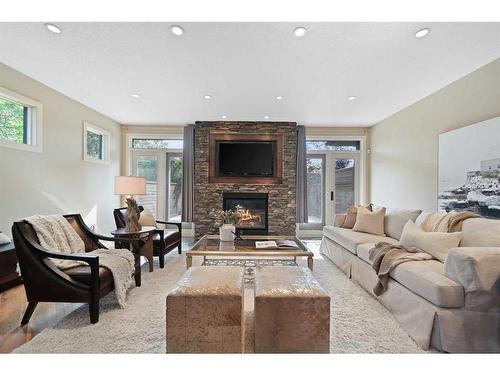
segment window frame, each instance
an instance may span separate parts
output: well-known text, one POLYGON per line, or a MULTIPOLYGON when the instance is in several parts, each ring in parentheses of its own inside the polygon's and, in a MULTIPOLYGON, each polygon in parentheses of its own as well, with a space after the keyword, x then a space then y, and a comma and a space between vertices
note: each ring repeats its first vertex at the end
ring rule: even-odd
POLYGON ((111 137, 111 133, 110 131, 90 123, 86 121, 83 121, 83 136, 82 140, 83 148, 83 160, 88 162, 92 162, 102 164, 110 164, 110 147, 111 143, 110 141, 111 137), (87 133, 89 132, 103 136, 103 159, 96 159, 89 156, 87 152, 87 133))
POLYGON ((0 97, 7 100, 12 101, 21 105, 29 108, 27 126, 25 126, 27 134, 23 134, 23 139, 26 139, 27 143, 16 143, 2 139, 0 139, 0 147, 3 147, 33 152, 37 152, 41 153, 43 150, 43 140, 42 136, 43 132, 43 105, 39 102, 8 89, 0 86, 0 97))

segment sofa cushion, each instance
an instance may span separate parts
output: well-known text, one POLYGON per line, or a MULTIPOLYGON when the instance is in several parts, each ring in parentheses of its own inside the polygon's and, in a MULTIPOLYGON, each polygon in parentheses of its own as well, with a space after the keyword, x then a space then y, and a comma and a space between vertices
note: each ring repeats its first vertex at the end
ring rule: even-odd
POLYGON ((500 220, 487 219, 483 218, 472 218, 464 221, 462 225, 462 239, 460 243, 460 247, 500 247, 500 220))
POLYGON ((388 208, 385 215, 384 224, 384 230, 386 235, 399 240, 403 231, 405 224, 410 220, 414 222, 419 216, 423 210, 411 209, 388 208))
POLYGON ((358 232, 363 232, 383 236, 385 235, 384 230, 384 221, 386 209, 384 207, 371 211, 363 207, 358 207, 356 219, 356 223, 352 229, 358 232))
MULTIPOLYGON (((464 294, 463 287, 458 283, 449 278, 444 275, 444 267, 441 262, 434 260, 429 260, 425 261, 412 261, 403 263, 394 268, 390 274, 391 278, 395 280, 410 290, 438 306, 452 308, 464 306, 464 294)), ((357 246, 357 256, 364 261, 371 265, 372 261, 369 258, 369 251, 376 243, 365 243, 357 246)))
POLYGON ((383 236, 379 236, 371 234, 359 232, 356 232, 350 229, 331 226, 325 226, 323 230, 323 235, 324 235, 333 241, 337 243, 354 254, 356 254, 356 250, 357 246, 361 244, 370 243, 387 242, 395 245, 398 241, 392 238, 383 236))
POLYGON ((415 221, 415 223, 419 225, 419 227, 432 212, 422 212, 417 218, 415 221))
MULTIPOLYGON (((369 251, 377 244, 373 243, 364 243, 366 244, 361 244, 357 246, 357 255, 358 257, 366 262, 371 265, 373 263, 369 258, 369 251)), ((387 238, 388 237, 384 238, 387 239, 387 238)))
POLYGON ((464 306, 464 291, 462 286, 444 275, 443 263, 435 260, 427 260, 425 261, 411 261, 403 263, 394 268, 390 273, 390 277, 398 282, 413 292, 438 306, 448 308, 456 308, 464 306))

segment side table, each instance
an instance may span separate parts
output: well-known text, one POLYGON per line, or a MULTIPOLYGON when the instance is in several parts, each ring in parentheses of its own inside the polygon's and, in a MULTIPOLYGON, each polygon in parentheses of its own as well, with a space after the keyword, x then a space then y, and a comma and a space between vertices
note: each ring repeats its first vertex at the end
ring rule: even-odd
POLYGON ((149 272, 153 272, 153 239, 155 232, 157 228, 152 226, 144 226, 140 231, 136 231, 132 232, 126 231, 125 228, 119 228, 110 232, 116 239, 115 243, 118 247, 120 242, 120 237, 133 238, 138 238, 136 244, 130 243, 129 250, 135 254, 139 256, 144 256, 148 260, 149 268, 149 272))

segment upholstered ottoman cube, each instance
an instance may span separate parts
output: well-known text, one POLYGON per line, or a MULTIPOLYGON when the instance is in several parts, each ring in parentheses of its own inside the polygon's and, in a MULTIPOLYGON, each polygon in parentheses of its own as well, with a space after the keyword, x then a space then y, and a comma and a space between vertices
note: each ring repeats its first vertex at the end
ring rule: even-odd
POLYGON ((242 267, 203 266, 189 268, 180 280, 176 288, 167 296, 166 305, 166 331, 167 343, 166 347, 168 353, 241 353, 243 340, 243 294, 244 290, 243 271, 242 267))
POLYGON ((255 352, 260 353, 328 353, 330 337, 330 297, 321 287, 309 269, 304 267, 283 267, 273 266, 257 270, 255 278, 255 352))

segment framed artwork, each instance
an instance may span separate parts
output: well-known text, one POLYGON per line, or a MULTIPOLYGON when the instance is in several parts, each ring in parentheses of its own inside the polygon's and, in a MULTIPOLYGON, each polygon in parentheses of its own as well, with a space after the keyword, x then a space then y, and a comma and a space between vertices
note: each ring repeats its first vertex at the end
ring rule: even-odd
POLYGON ((445 212, 470 210, 488 218, 500 219, 500 116, 489 120, 448 132, 439 135, 438 211, 445 212))

